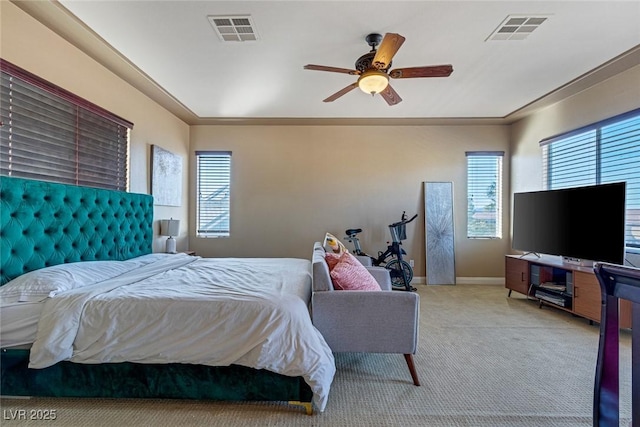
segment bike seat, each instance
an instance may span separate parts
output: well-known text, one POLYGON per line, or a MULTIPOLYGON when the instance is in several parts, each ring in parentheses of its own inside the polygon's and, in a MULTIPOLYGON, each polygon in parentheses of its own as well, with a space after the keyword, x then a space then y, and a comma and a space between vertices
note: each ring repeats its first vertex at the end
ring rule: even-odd
POLYGON ((356 229, 348 229, 344 232, 349 236, 353 236, 354 235, 362 232, 362 229, 358 228, 356 229))

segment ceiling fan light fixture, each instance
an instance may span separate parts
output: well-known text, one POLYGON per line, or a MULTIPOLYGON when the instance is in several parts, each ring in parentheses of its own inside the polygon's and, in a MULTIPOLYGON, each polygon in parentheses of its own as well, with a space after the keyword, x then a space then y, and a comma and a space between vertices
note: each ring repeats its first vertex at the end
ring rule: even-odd
POLYGON ((375 69, 371 69, 366 71, 359 77, 357 82, 360 89, 364 92, 368 94, 374 95, 383 91, 387 87, 389 82, 389 78, 387 74, 381 71, 375 69))

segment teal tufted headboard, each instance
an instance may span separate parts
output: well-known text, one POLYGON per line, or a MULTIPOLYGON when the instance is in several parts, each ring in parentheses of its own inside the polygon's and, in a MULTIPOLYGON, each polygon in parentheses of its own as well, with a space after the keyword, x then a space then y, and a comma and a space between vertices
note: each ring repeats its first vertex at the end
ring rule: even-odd
POLYGON ((2 176, 0 180, 0 238, 1 242, 0 261, 0 285, 24 273, 48 266, 64 263, 95 260, 124 260, 152 252, 153 227, 153 197, 149 195, 99 189, 2 176))

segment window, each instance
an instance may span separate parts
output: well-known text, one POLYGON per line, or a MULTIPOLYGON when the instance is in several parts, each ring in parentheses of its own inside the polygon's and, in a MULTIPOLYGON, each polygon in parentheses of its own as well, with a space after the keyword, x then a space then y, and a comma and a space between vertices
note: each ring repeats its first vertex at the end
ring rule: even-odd
POLYGON ((549 190, 562 188, 601 184, 626 181, 626 224, 625 239, 627 248, 636 248, 640 250, 640 109, 629 112, 540 142, 543 152, 543 188, 549 190))
POLYGON ((126 191, 128 187, 128 168, 129 130, 133 125, 109 112, 10 63, 0 59, 0 114, 2 125, 0 129, 0 173, 4 175, 126 191))
POLYGON ((197 196, 197 224, 196 237, 228 237, 230 233, 230 198, 231 152, 199 151, 196 154, 197 196))
POLYGON ((467 211, 467 238, 502 238, 502 160, 505 152, 467 152, 467 198, 468 202, 467 211))

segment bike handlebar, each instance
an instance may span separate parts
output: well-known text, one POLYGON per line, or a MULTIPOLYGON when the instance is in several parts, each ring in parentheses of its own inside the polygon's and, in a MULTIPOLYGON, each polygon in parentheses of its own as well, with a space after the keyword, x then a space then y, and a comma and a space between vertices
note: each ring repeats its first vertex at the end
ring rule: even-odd
POLYGON ((395 227, 406 224, 410 223, 418 217, 418 214, 416 214, 410 219, 404 219, 398 222, 391 224, 390 227, 395 227))

